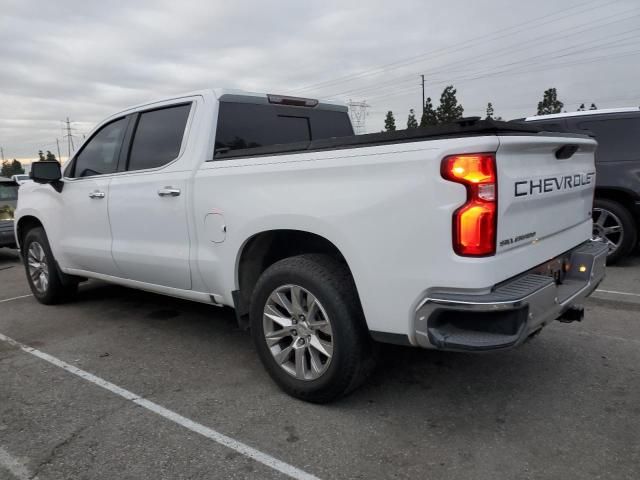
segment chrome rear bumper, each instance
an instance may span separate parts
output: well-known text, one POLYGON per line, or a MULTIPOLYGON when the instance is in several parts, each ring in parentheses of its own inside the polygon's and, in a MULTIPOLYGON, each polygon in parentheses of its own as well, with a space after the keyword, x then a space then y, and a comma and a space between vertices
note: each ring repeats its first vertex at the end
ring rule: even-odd
POLYGON ((488 293, 481 295, 462 292, 449 293, 432 289, 416 310, 415 321, 415 337, 419 346, 447 350, 490 350, 513 347, 521 343, 527 338, 583 300, 595 290, 604 277, 607 252, 607 246, 600 242, 588 241, 550 262, 561 262, 564 277, 559 282, 552 276, 543 273, 539 267, 496 286, 488 293))

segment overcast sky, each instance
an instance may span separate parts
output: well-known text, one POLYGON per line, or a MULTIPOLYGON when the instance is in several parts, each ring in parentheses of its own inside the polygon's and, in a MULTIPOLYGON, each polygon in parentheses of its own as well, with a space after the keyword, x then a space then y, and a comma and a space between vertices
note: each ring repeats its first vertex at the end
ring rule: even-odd
POLYGON ((640 106, 640 1, 636 0, 537 0, 533 3, 510 0, 458 0, 280 1, 212 0, 62 1, 0 0, 0 141, 5 158, 34 159, 39 149, 56 152, 56 138, 60 139, 64 158, 67 150, 60 120, 71 118, 76 145, 101 119, 130 105, 191 90, 218 86, 256 91, 366 101, 370 106, 366 120, 367 131, 381 131, 386 110, 394 111, 398 126, 404 129, 409 108, 421 109, 420 73, 426 76, 427 95, 437 99, 445 85, 454 84, 466 115, 484 115, 487 102, 492 102, 497 115, 510 119, 533 114, 545 88, 556 87, 567 111, 595 101, 598 107, 640 106))

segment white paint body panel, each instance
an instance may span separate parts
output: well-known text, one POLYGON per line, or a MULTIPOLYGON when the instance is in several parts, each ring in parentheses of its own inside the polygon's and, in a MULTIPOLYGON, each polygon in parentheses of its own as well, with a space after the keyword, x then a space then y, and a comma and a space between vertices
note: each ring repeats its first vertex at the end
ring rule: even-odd
MULTIPOLYGON (((288 229, 305 231, 325 237, 341 251, 352 271, 370 330, 406 335, 413 341, 413 314, 428 288, 485 290, 578 245, 590 237, 591 223, 588 213, 592 187, 529 202, 514 198, 509 189, 515 178, 593 169, 594 140, 519 136, 499 137, 492 135, 430 140, 354 148, 212 161, 219 91, 203 91, 189 95, 197 104, 183 152, 175 162, 152 173, 122 173, 101 177, 110 183, 109 201, 116 273, 99 272, 83 266, 72 249, 73 241, 64 227, 65 196, 55 193, 49 186, 29 185, 27 195, 21 191, 16 219, 26 215, 36 216, 45 225, 54 253, 64 271, 200 301, 212 295, 222 304, 233 306, 231 291, 238 289, 237 266, 243 248, 251 237, 267 230, 288 229), (467 199, 464 187, 440 178, 440 162, 445 155, 496 151, 498 171, 498 237, 528 232, 531 226, 547 235, 484 258, 458 257, 452 250, 451 215, 467 199), (550 159, 553 149, 568 143, 580 145, 579 152, 560 167, 550 159), (164 185, 180 186, 182 193, 177 199, 159 199, 155 190, 164 185)), ((163 103, 184 101, 184 96, 163 103)), ((141 109, 161 103, 135 107, 141 109)))

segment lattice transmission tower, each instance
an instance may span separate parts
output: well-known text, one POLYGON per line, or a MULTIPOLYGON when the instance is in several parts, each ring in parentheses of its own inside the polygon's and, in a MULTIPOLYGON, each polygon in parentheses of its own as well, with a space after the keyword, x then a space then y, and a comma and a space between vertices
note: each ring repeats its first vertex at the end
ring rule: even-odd
POLYGON ((362 134, 366 133, 366 118, 368 115, 367 110, 370 106, 364 101, 357 102, 349 99, 348 105, 349 113, 354 130, 355 134, 362 134))

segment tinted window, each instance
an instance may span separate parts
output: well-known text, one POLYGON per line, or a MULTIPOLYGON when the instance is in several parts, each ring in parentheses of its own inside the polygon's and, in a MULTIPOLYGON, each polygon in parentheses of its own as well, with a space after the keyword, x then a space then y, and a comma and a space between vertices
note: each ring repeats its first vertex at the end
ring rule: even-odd
POLYGON ((353 135, 353 130, 346 112, 319 110, 301 107, 279 106, 275 105, 221 102, 219 112, 215 146, 216 150, 222 152, 230 150, 300 142, 353 135))
POLYGON ((6 182, 0 182, 0 201, 13 201, 17 200, 18 196, 18 185, 14 183, 6 182))
POLYGON ((84 147, 75 159, 74 174, 75 177, 82 177, 112 173, 116 171, 122 141, 127 124, 127 120, 124 118, 115 121, 103 127, 84 147))
POLYGON ((640 159, 640 118, 628 118, 624 119, 597 120, 580 122, 577 126, 581 129, 591 131, 598 142, 597 160, 605 162, 610 161, 616 161, 635 160, 640 159))
POLYGON ((165 108, 142 113, 139 118, 134 137, 129 159, 129 165, 128 170, 138 170, 161 167, 175 159, 179 153, 191 105, 190 104, 165 108))

